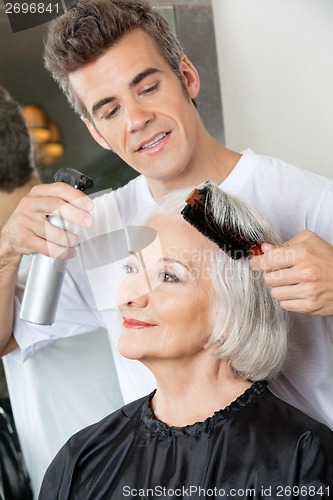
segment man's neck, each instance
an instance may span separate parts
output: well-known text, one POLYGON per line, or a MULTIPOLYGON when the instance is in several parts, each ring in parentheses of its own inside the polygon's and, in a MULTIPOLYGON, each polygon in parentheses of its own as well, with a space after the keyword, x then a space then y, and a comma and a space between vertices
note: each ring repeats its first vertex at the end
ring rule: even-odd
POLYGON ((240 159, 241 155, 226 148, 217 142, 216 140, 209 136, 205 141, 205 145, 200 150, 195 159, 182 174, 174 178, 165 180, 159 180, 147 178, 148 185, 155 200, 158 201, 164 196, 170 192, 179 189, 196 186, 208 180, 214 181, 218 185, 222 183, 229 175, 240 159))

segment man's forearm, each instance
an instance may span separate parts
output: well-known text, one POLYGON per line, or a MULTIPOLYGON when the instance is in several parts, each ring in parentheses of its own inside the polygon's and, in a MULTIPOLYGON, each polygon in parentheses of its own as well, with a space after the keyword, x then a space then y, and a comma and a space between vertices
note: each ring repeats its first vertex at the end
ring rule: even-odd
POLYGON ((0 355, 7 353, 15 347, 12 343, 11 339, 12 335, 14 318, 14 299, 17 274, 21 258, 19 254, 13 255, 1 255, 2 252, 0 248, 0 298, 1 296, 0 305, 0 355))

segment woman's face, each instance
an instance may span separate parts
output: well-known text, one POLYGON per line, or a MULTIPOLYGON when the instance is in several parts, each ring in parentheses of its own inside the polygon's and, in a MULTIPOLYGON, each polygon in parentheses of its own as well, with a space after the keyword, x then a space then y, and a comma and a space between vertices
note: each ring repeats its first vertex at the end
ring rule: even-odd
POLYGON ((126 276, 119 288, 118 301, 123 323, 119 344, 119 352, 126 357, 148 362, 155 359, 181 359, 196 356, 203 351, 203 346, 210 336, 213 322, 212 314, 214 293, 210 277, 210 254, 213 248, 213 244, 179 216, 157 216, 146 225, 153 228, 157 231, 160 247, 152 245, 141 254, 132 254, 125 265, 126 276))

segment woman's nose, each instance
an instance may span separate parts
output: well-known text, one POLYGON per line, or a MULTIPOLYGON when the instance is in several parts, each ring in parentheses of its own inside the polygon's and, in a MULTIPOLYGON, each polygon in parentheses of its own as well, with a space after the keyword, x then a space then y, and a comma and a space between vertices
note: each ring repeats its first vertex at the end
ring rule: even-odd
POLYGON ((143 276, 129 279, 125 279, 120 285, 118 290, 117 299, 118 307, 120 308, 125 306, 130 307, 134 307, 143 308, 147 306, 149 301, 149 288, 148 284, 143 276))

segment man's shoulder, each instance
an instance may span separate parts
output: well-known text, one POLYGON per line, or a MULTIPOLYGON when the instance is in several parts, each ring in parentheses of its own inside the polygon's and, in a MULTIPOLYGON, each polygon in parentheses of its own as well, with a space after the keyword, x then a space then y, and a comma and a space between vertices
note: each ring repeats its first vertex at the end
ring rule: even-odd
POLYGON ((308 184, 320 189, 324 188, 333 187, 333 179, 328 178, 303 168, 285 160, 273 156, 258 154, 250 149, 246 149, 243 154, 242 157, 237 166, 244 169, 245 168, 250 170, 254 176, 259 176, 262 178, 275 179, 279 182, 289 182, 297 181, 301 182, 303 186, 308 184))
POLYGON ((331 240, 331 232, 326 228, 327 213, 326 206, 330 206, 333 202, 333 180, 323 177, 290 164, 285 161, 269 156, 259 155, 250 150, 246 150, 228 178, 221 184, 221 188, 232 194, 239 196, 257 209, 270 223, 281 239, 287 240, 302 230, 307 229, 318 233, 318 217, 323 220, 325 225, 319 234, 326 239, 331 240))

